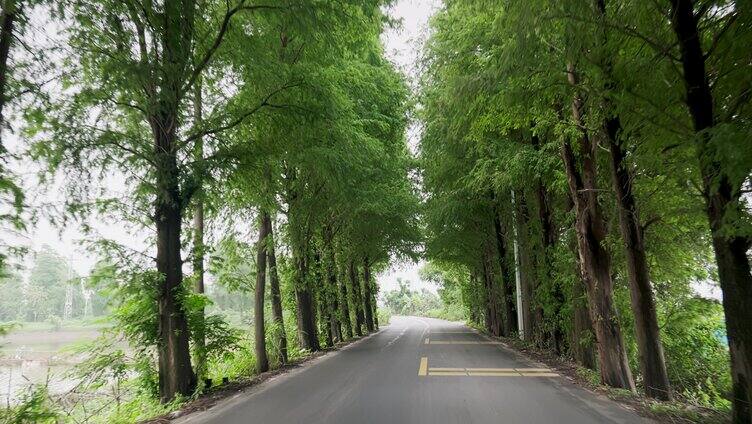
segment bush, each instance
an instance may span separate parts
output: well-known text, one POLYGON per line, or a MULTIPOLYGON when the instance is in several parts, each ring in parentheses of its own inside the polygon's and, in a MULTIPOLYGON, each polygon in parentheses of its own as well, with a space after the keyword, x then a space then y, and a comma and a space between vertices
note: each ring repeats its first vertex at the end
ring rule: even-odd
POLYGON ((57 422, 58 413, 57 413, 49 400, 47 386, 45 385, 31 385, 21 397, 19 403, 12 407, 0 410, 0 422, 11 424, 53 423, 57 422))
POLYGON ((377 309, 378 321, 380 325, 388 325, 390 322, 390 318, 391 320, 392 313, 391 309, 385 307, 381 307, 377 309))
POLYGON ((665 317, 666 323, 663 328, 662 335, 668 373, 675 391, 692 402, 705 406, 726 408, 730 406, 727 399, 730 395, 731 387, 731 377, 728 362, 728 348, 724 340, 725 330, 722 306, 716 301, 697 297, 689 299, 665 317))

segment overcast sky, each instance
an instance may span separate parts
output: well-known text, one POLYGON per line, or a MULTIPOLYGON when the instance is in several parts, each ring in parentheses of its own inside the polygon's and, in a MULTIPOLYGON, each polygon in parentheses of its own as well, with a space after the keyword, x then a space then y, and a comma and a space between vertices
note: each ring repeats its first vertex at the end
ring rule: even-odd
MULTIPOLYGON (((422 42, 425 40, 428 21, 430 17, 441 4, 440 0, 400 0, 391 8, 390 13, 394 18, 400 19, 401 25, 397 28, 387 31, 382 38, 386 48, 388 57, 404 73, 413 79, 416 75, 416 64, 422 42)), ((422 281, 418 275, 418 271, 423 264, 403 263, 401 264, 393 264, 392 269, 378 276, 381 292, 387 291, 397 287, 397 279, 410 281, 411 285, 414 289, 425 288, 436 292, 436 286, 430 283, 422 281)), ((414 125, 408 133, 411 139, 407 142, 412 146, 418 145, 416 138, 421 135, 414 125)))

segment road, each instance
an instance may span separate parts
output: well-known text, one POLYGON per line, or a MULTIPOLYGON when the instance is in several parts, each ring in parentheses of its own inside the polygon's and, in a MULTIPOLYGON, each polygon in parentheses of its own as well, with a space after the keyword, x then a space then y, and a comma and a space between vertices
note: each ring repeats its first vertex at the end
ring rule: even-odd
POLYGON ((245 424, 334 423, 378 423, 389 424, 412 423, 440 424, 445 423, 560 423, 564 424, 615 423, 646 423, 650 422, 612 402, 576 386, 557 374, 516 354, 461 325, 440 320, 409 317, 394 317, 391 324, 370 337, 317 360, 311 364, 270 380, 208 410, 178 419, 179 423, 245 424))

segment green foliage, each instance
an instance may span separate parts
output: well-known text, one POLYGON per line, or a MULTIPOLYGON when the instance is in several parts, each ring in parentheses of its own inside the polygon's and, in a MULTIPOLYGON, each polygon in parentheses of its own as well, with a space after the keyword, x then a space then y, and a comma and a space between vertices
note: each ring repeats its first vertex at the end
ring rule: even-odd
MULTIPOLYGON (((717 280, 712 247, 700 172, 696 148, 698 139, 687 112, 684 77, 680 69, 668 3, 645 8, 622 0, 596 3, 542 0, 520 3, 509 2, 488 7, 486 1, 445 1, 432 20, 422 60, 419 113, 424 125, 418 153, 424 192, 423 216, 426 229, 426 254, 429 261, 422 278, 438 283, 443 304, 456 307, 473 324, 485 324, 498 285, 515 281, 513 275, 503 275, 502 263, 515 264, 523 286, 531 285, 530 313, 536 327, 531 341, 542 347, 553 347, 547 341, 557 330, 562 338, 561 355, 576 355, 574 347, 594 341, 588 330, 575 337, 575 316, 587 303, 582 283, 572 203, 561 145, 572 145, 576 171, 592 165, 606 224, 603 233, 613 275, 616 309, 633 373, 641 380, 624 245, 619 232, 619 212, 613 187, 605 123, 615 116, 619 121, 619 138, 636 208, 658 312, 669 377, 677 393, 686 401, 725 409, 730 393, 728 350, 719 336, 725 332, 720 304, 696 296, 700 283, 717 280), (572 98, 582 98, 582 123, 571 118, 572 98), (583 164, 584 142, 595 142, 594 163, 583 164), (605 4, 605 15, 598 14, 597 4, 605 4), (567 68, 577 80, 569 82, 567 68)), ((727 174, 731 187, 732 205, 749 184, 749 148, 738 143, 749 133, 748 73, 740 76, 736 60, 750 57, 735 48, 726 30, 746 39, 750 34, 735 7, 716 14, 719 4, 711 2, 696 8, 717 117, 709 134, 714 150, 713 180, 727 174), (720 111, 726 107, 740 112, 730 115, 720 111), (735 148, 741 149, 736 157, 726 156, 735 148), (731 98, 743 98, 741 106, 731 98)), ((749 205, 734 204, 725 212, 723 235, 749 239, 749 205)))
POLYGON ((726 408, 730 406, 727 397, 731 387, 731 374, 727 363, 728 349, 725 337, 726 333, 722 306, 715 301, 694 297, 688 297, 674 300, 660 318, 664 330, 662 334, 669 375, 677 391, 684 397, 696 404, 726 408))
POLYGON ((392 313, 399 315, 405 315, 428 316, 430 311, 439 309, 441 305, 439 297, 435 294, 425 289, 419 291, 411 290, 409 281, 398 280, 399 289, 384 292, 382 296, 385 304, 392 313))
POLYGON ((381 307, 377 309, 378 319, 379 325, 382 326, 388 325, 391 322, 392 312, 390 308, 388 308, 381 307))
POLYGON ((11 407, 0 409, 0 422, 11 424, 37 424, 56 423, 60 414, 49 400, 48 390, 46 385, 30 385, 25 391, 19 400, 17 404, 11 407))

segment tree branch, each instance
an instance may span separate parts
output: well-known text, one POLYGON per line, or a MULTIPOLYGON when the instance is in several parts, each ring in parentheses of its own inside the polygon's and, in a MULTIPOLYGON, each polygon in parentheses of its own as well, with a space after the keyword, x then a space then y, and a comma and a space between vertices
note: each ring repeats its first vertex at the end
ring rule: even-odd
POLYGON ((233 121, 221 126, 197 132, 188 136, 184 141, 184 143, 188 143, 202 137, 216 134, 230 129, 244 122, 249 117, 261 109, 266 106, 272 106, 269 102, 274 96, 289 88, 295 87, 300 85, 298 82, 293 84, 286 84, 266 95, 259 104, 243 113, 233 121))
POLYGON ((186 83, 181 89, 180 94, 185 93, 189 91, 221 45, 228 30, 231 19, 237 13, 241 11, 253 11, 265 9, 282 9, 284 7, 268 5, 257 5, 253 6, 245 5, 246 0, 239 0, 238 4, 234 7, 230 9, 228 8, 223 18, 216 36, 212 44, 199 62, 194 68, 186 83))

